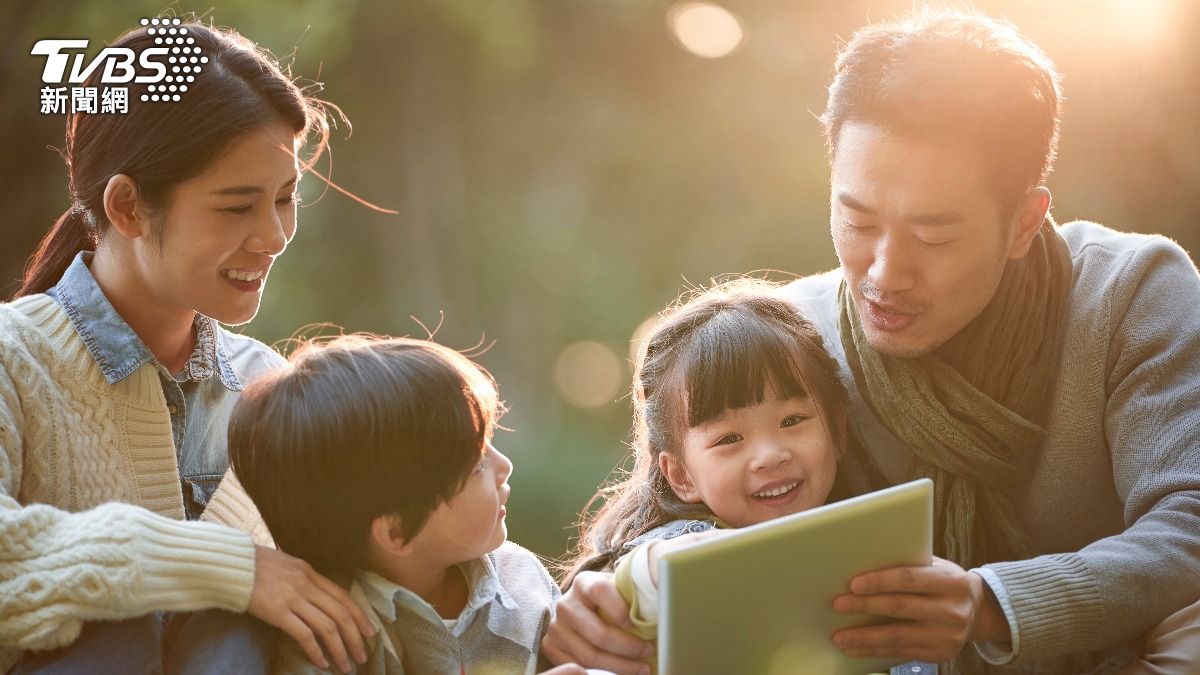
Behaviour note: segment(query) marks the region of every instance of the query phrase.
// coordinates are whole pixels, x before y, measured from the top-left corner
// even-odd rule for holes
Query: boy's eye
[[[715,446],[727,445],[739,442],[743,438],[738,434],[734,433],[730,433],[724,435],[718,439],[714,445]]]
[[[801,414],[793,414],[785,418],[781,423],[781,428],[788,428],[797,425],[806,420],[808,416]]]

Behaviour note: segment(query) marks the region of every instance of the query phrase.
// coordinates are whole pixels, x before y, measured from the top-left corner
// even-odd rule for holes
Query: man
[[[1165,238],[1122,234],[1085,221],[1057,227],[1049,217],[1050,194],[1044,185],[1057,149],[1060,92],[1057,74],[1046,56],[1009,25],[974,14],[921,11],[903,21],[864,28],[842,49],[823,118],[831,163],[831,231],[841,269],[791,283],[786,294],[811,316],[842,365],[861,451],[847,459],[843,472],[858,493],[927,475],[935,480],[935,565],[891,570],[860,576],[833,606],[840,612],[895,617],[901,622],[838,632],[832,640],[849,654],[954,662],[962,672],[1199,672],[1200,668],[1200,316],[1200,277],[1185,252]],[[550,656],[635,673],[646,645],[603,625],[596,616],[624,617],[605,576],[578,578],[542,646]]]

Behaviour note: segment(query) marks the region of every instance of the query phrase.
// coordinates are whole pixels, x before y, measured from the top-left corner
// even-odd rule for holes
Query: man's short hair
[[[994,193],[1003,209],[1013,208],[1024,194],[1047,181],[1057,150],[1061,101],[1060,78],[1050,58],[1011,24],[974,12],[922,9],[896,21],[871,25],[858,30],[839,53],[822,120],[830,161],[835,157],[840,129],[848,121],[868,122],[899,133],[933,134],[975,145],[990,165],[996,185]]]
[[[379,516],[396,516],[405,539],[415,538],[436,508],[457,494],[485,451],[503,406],[498,398],[493,378],[459,352],[429,341],[354,335],[308,343],[291,356],[288,366],[249,384],[235,408],[229,424],[229,452],[232,468],[257,506],[279,549],[303,559],[323,573],[349,574],[364,567],[371,524]]]

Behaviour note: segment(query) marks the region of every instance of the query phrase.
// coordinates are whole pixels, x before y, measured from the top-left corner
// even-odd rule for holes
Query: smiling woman
[[[209,60],[184,94],[169,102],[149,102],[134,85],[126,115],[75,113],[67,121],[66,161],[72,202],[33,255],[14,301],[0,306],[0,598],[0,672],[265,672],[274,625],[296,639],[314,664],[328,668],[327,654],[343,672],[363,657],[361,633],[374,632],[345,591],[270,545],[257,513],[235,480],[227,480],[226,430],[230,411],[246,383],[283,359],[255,340],[229,333],[218,324],[242,324],[256,316],[269,269],[296,232],[296,188],[300,175],[323,149],[329,130],[324,105],[304,94],[267,54],[235,33],[191,22],[181,26]],[[153,45],[153,29],[144,26],[125,34],[112,45],[138,52]],[[318,142],[308,162],[298,154],[314,133]]]

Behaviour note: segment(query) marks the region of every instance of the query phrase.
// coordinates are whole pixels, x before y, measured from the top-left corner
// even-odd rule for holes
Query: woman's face
[[[166,309],[175,308],[208,316],[226,324],[237,325],[250,321],[257,312],[268,273],[275,258],[282,253],[296,232],[296,190],[299,177],[295,134],[289,126],[278,122],[239,137],[205,172],[176,186],[166,213],[156,214],[163,222],[159,241],[140,247],[136,260],[145,290]]]

